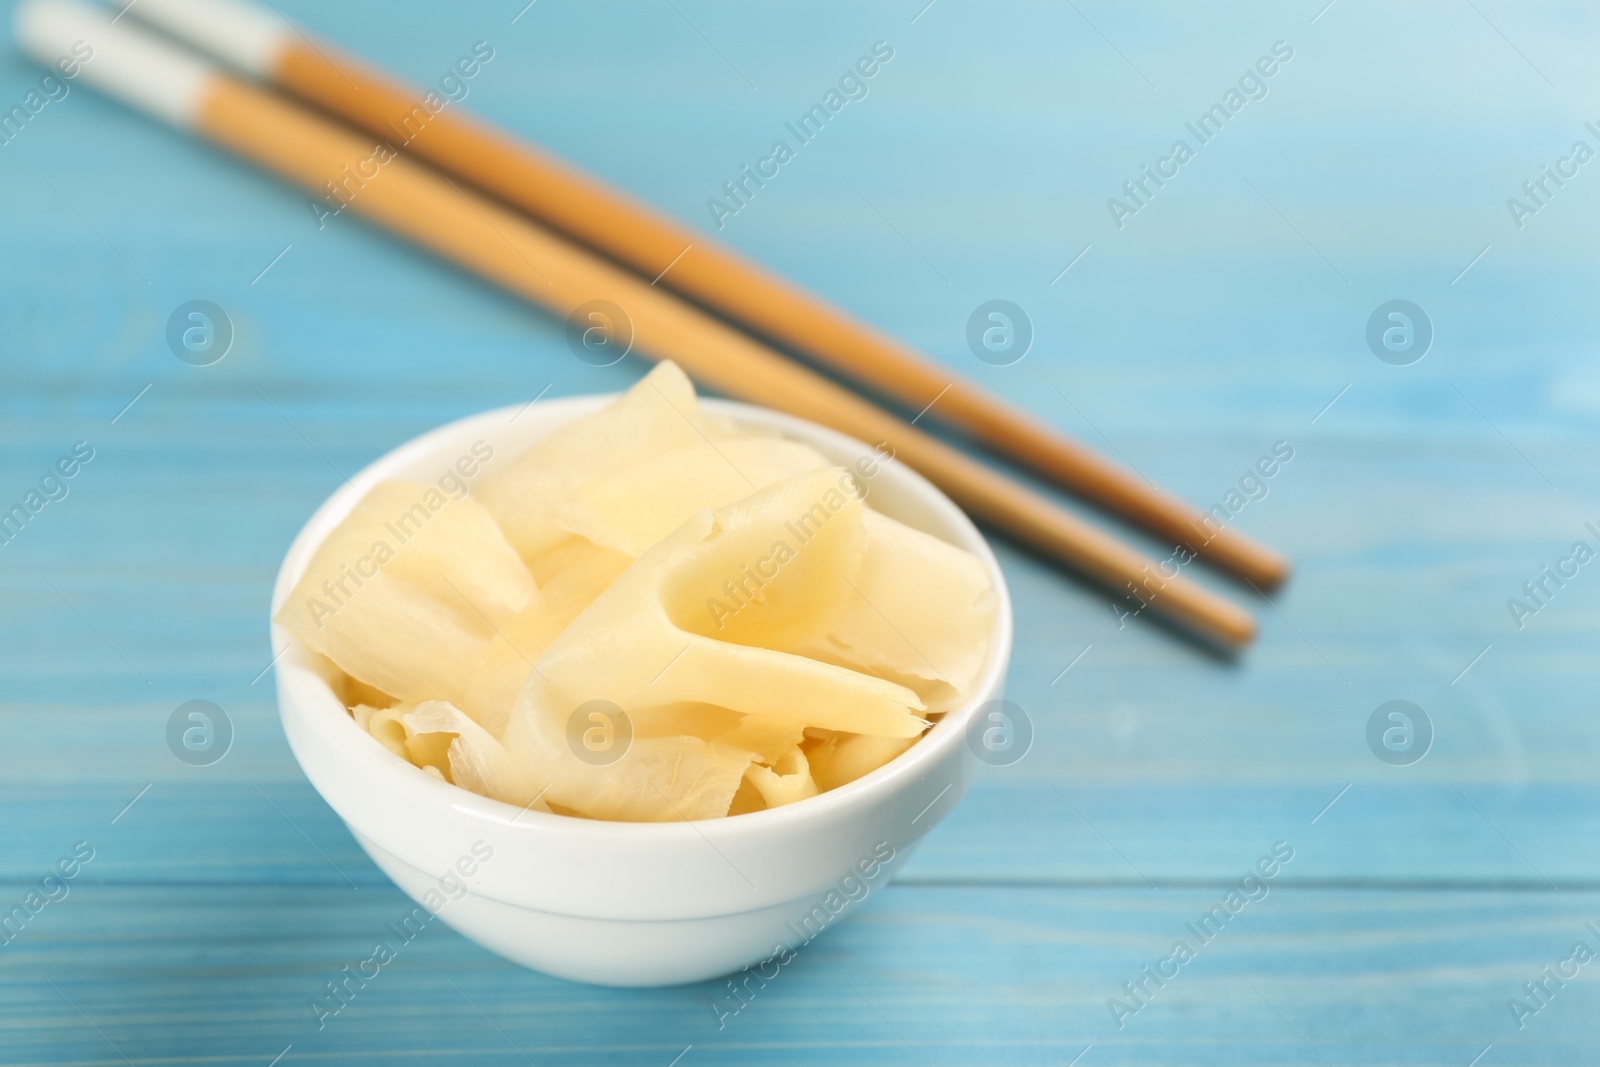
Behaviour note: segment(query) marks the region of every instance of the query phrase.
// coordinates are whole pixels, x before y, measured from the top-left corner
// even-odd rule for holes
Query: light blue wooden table
[[[345,217],[320,231],[301,196],[77,88],[0,147],[0,503],[9,508],[79,440],[95,455],[0,553],[0,908],[8,909],[81,841],[94,858],[0,950],[0,1063],[313,1063],[754,1064],[1562,1064],[1594,1061],[1600,1030],[1600,963],[1566,963],[1578,941],[1600,950],[1600,719],[1595,716],[1600,563],[1587,563],[1518,621],[1507,603],[1600,527],[1596,273],[1600,163],[1571,160],[1574,141],[1600,150],[1599,14],[1586,5],[1477,0],[1256,3],[938,3],[744,5],[702,0],[477,5],[282,2],[306,26],[418,81],[433,80],[479,39],[496,49],[465,104],[698,227],[712,224],[707,202],[880,39],[894,59],[720,231],[724,239],[1198,503],[1217,504],[1278,441],[1294,456],[1232,521],[1293,555],[1298,574],[1270,605],[1249,593],[1263,636],[1237,665],[1218,662],[1140,620],[1120,624],[1103,597],[1001,543],[1019,626],[1009,691],[1036,725],[1034,749],[1017,765],[990,769],[900,876],[719,1029],[706,985],[631,993],[571,985],[516,968],[443,928],[431,929],[320,1032],[307,1002],[406,905],[302,777],[283,741],[267,668],[267,589],[290,536],[347,471],[444,420],[522,399],[624,388],[643,367],[592,368],[572,358],[557,324]],[[201,369],[174,359],[163,336],[172,309],[198,297],[226,308],[238,336],[224,361]],[[1004,368],[979,362],[963,340],[971,309],[994,297],[1022,305],[1037,334],[1027,358]],[[225,707],[237,736],[221,763],[191,768],[165,744],[168,714],[191,698]],[[1368,349],[1367,318],[1395,298],[1424,308],[1435,337],[1421,362],[1391,366]],[[1422,707],[1435,734],[1425,759],[1395,767],[1368,748],[1368,716],[1392,698]],[[1186,928],[1278,841],[1294,853],[1258,899],[1203,945]],[[1204,145],[1186,129],[1281,40],[1293,53]],[[1181,938],[1198,948],[1134,1013],[1107,1007]],[[39,72],[0,53],[0,105],[21,101]],[[1547,166],[1569,171],[1518,219],[1506,203]],[[1148,164],[1177,171],[1134,204],[1121,191]],[[1194,158],[1161,164],[1181,138]]]

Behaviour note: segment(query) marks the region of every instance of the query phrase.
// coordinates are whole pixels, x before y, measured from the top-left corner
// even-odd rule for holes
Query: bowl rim
[[[434,790],[443,807],[495,827],[543,834],[598,836],[613,844],[667,845],[679,840],[709,842],[769,837],[794,825],[842,817],[880,795],[891,795],[912,784],[952,746],[962,744],[976,710],[1001,695],[1013,641],[1012,603],[1005,578],[990,545],[969,517],[933,483],[896,457],[873,477],[889,472],[961,536],[958,546],[975,554],[987,570],[997,601],[987,660],[967,700],[949,710],[906,751],[852,782],[787,805],[739,815],[668,822],[630,822],[593,819],[529,810],[479,794],[434,778],[388,750],[358,726],[348,712],[341,717],[345,726],[315,731],[319,739],[372,746],[349,753],[349,765],[369,765],[396,789]],[[372,487],[418,459],[437,453],[442,445],[474,424],[513,421],[536,409],[554,418],[545,434],[600,408],[622,394],[615,392],[568,396],[487,410],[446,422],[405,441],[366,464],[334,490],[311,514],[292,540],[275,578],[269,616],[280,717],[288,720],[293,702],[300,713],[303,701],[286,693],[303,685],[303,679],[286,677],[288,671],[314,672],[296,661],[316,653],[273,619],[316,550],[334,527]],[[699,402],[707,411],[818,446],[828,457],[873,455],[873,447],[832,428],[773,409],[716,397],[700,396]],[[341,709],[345,705],[324,678],[315,679]]]

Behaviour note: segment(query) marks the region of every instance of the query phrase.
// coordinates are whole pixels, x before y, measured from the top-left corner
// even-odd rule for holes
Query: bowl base
[[[507,904],[470,891],[440,908],[436,917],[477,944],[516,963],[559,978],[591,984],[622,987],[652,987],[694,983],[750,969],[751,974],[771,978],[813,939],[844,920],[860,903],[832,893],[735,914],[705,918],[652,921],[613,920],[557,914]],[[352,834],[382,871],[415,901],[438,889],[439,876],[416,869],[351,828]],[[904,848],[872,882],[881,888],[912,851]],[[863,883],[862,901],[871,887]]]

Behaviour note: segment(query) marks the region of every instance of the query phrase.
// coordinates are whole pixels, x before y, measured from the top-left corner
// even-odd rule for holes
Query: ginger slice
[[[704,703],[797,728],[809,726],[912,739],[926,728],[920,699],[904,686],[784,651],[816,642],[830,631],[844,609],[864,553],[861,502],[843,490],[849,478],[838,468],[825,468],[774,485],[716,512],[701,512],[644,554],[573,621],[536,662],[506,727],[505,744],[532,780],[549,782],[549,800],[597,818],[684,818],[702,802],[717,815],[725,813],[754,754],[735,747],[731,739],[639,738],[616,761],[598,765],[579,756],[568,743],[568,719],[601,701],[627,714],[679,703]],[[623,782],[634,771],[644,779]]]

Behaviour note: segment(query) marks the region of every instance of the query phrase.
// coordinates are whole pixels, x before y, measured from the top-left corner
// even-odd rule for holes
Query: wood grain
[[[699,988],[632,993],[566,985],[512,967],[443,929],[432,931],[320,1035],[304,1000],[368,944],[401,901],[301,776],[276,724],[266,620],[270,581],[291,537],[347,473],[440,422],[538,396],[616,391],[646,370],[637,359],[598,369],[573,359],[557,323],[345,216],[319,230],[306,202],[258,172],[73,88],[1,150],[0,365],[0,502],[14,502],[74,440],[93,442],[96,459],[0,555],[0,902],[13,901],[78,839],[99,850],[70,894],[0,950],[0,1063],[102,1064],[145,1063],[300,1063],[620,1064],[758,1064],[1052,1065],[1173,1064],[1567,1064],[1592,1060],[1597,1006],[1589,967],[1520,1031],[1505,1004],[1598,921],[1596,661],[1600,575],[1587,567],[1519,631],[1505,602],[1600,516],[1596,282],[1588,170],[1516,231],[1503,200],[1583,131],[1561,101],[1600,95],[1591,26],[1565,10],[1481,8],[1561,90],[1558,95],[1472,11],[1345,4],[1311,8],[1077,5],[1159,89],[1154,90],[1068,6],[936,4],[924,14],[840,4],[678,7],[762,88],[753,92],[670,6],[595,3],[470,11],[404,3],[280,4],[295,20],[423,84],[481,36],[501,53],[472,84],[472,108],[695,226],[707,196],[872,39],[892,39],[900,57],[725,233],[736,248],[1196,502],[1217,503],[1277,440],[1296,455],[1230,523],[1295,555],[1296,580],[1259,612],[1260,638],[1236,665],[1209,660],[1004,541],[995,546],[1015,595],[1018,639],[1007,693],[1034,721],[1034,748],[1015,767],[990,769],[891,884],[720,1032]],[[1255,857],[1280,838],[1298,849],[1279,886],[1119,1032],[1104,1002]],[[1279,36],[1297,57],[1122,231],[1107,221],[1104,201]],[[960,335],[970,309],[998,295],[1023,304],[1039,332],[1034,353],[1008,369],[976,365]],[[235,748],[214,768],[184,767],[164,745],[167,715],[194,697],[218,701],[236,724]],[[209,369],[180,364],[162,337],[173,308],[198,297],[224,305],[237,329],[233,351]],[[1437,727],[1432,751],[1411,768],[1380,764],[1363,738],[1370,712],[1392,697],[1417,701]],[[1435,348],[1411,368],[1379,363],[1362,340],[1369,313],[1402,296],[1434,317]],[[21,101],[40,73],[0,54],[0,100]],[[842,182],[847,175],[951,281],[948,285]]]

